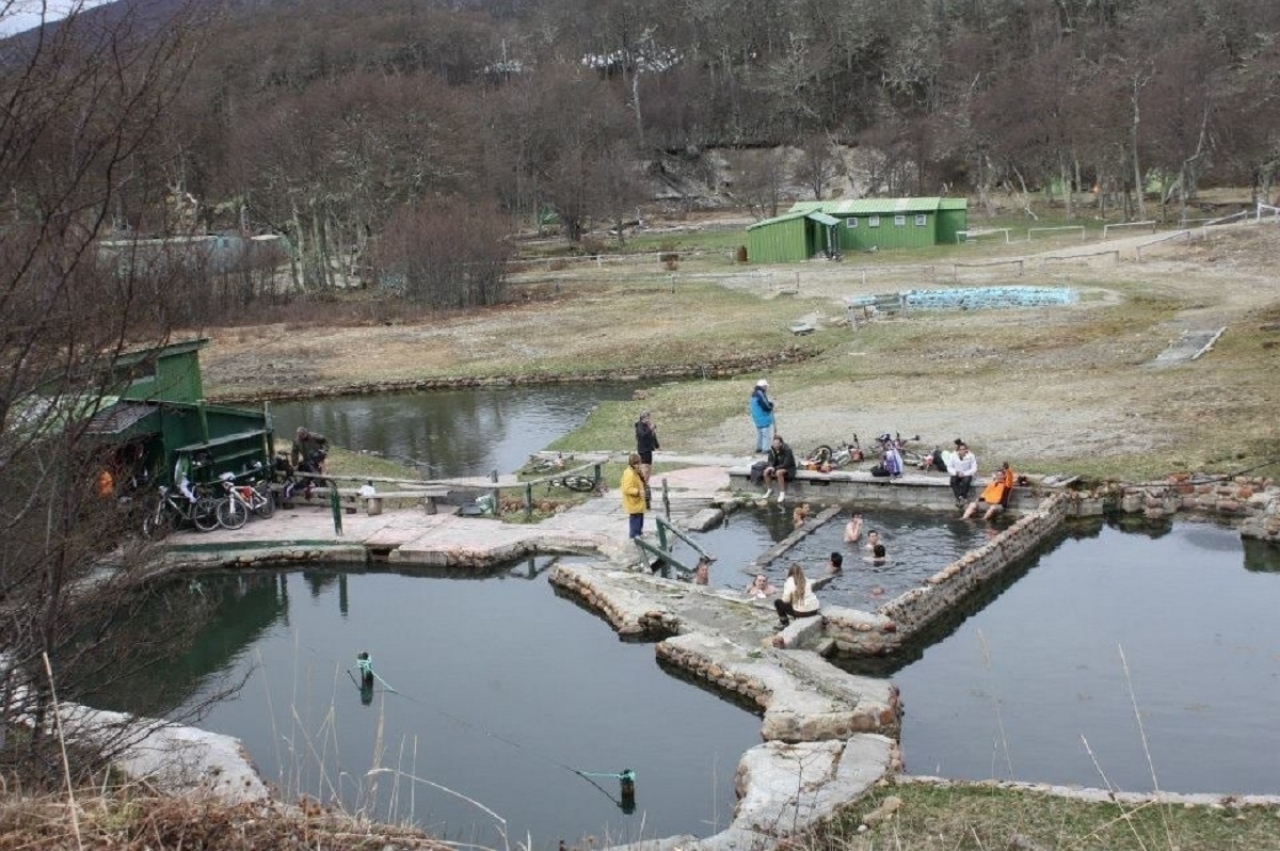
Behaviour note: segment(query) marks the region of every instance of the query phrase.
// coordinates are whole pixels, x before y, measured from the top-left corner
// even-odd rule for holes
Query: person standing
[[[977,459],[969,450],[966,444],[959,443],[956,452],[951,458],[949,467],[950,477],[950,485],[958,507],[962,507],[968,501],[973,479],[977,472]]]
[[[756,449],[757,454],[768,452],[772,438],[775,422],[775,403],[769,399],[767,391],[768,383],[766,379],[758,380],[749,400],[749,410],[754,424],[757,430]]]
[[[641,460],[639,471],[644,481],[646,509],[651,507],[651,491],[649,483],[650,479],[654,452],[660,448],[656,426],[652,420],[651,413],[647,410],[642,412],[635,425],[636,451]]]
[[[803,618],[819,615],[820,602],[806,578],[800,563],[793,563],[789,569],[780,597],[775,602],[775,608],[779,616],[779,625],[784,628],[789,625],[792,618]]]
[[[620,488],[623,509],[629,520],[629,538],[633,539],[641,536],[643,532],[644,515],[646,508],[644,492],[645,484],[639,471],[640,455],[634,452],[629,456],[627,469],[622,474]]]

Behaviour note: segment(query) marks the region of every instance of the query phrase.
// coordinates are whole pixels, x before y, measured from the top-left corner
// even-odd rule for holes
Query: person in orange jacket
[[[1007,460],[999,470],[992,475],[989,483],[978,499],[967,506],[962,517],[966,519],[973,517],[981,504],[987,506],[983,519],[989,521],[1006,507],[1016,478]]]

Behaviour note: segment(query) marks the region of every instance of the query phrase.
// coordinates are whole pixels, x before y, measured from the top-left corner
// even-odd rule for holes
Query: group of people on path
[[[927,464],[949,474],[949,484],[958,506],[964,507],[963,518],[970,518],[985,506],[984,519],[989,520],[1005,508],[1016,479],[1008,462],[1003,464],[977,499],[969,501],[977,469],[977,459],[963,440],[957,439],[953,452],[934,451]],[[768,396],[768,380],[759,379],[751,394],[748,406],[756,432],[755,452],[766,454],[762,468],[757,464],[765,488],[763,499],[771,498],[776,487],[778,504],[785,503],[787,482],[794,481],[798,467],[794,451],[776,431],[775,402]],[[623,509],[628,517],[629,538],[643,535],[644,515],[651,505],[650,479],[654,452],[660,449],[657,428],[649,411],[643,411],[635,423],[636,450],[630,454],[620,484]],[[813,585],[799,563],[792,564],[780,593],[764,573],[755,576],[745,591],[747,598],[763,600],[773,598],[781,629],[794,619],[816,616],[821,608]],[[876,566],[885,564],[888,551],[877,530],[867,531],[865,561]],[[843,536],[847,544],[862,545],[862,515],[854,513],[846,525]],[[710,567],[703,558],[695,571],[694,584],[708,584]],[[843,554],[833,551],[828,566],[828,578],[843,570]],[[809,516],[807,503],[798,507],[792,518],[795,526],[802,526]],[[899,455],[897,473],[901,476],[901,460]]]
[[[652,470],[654,452],[660,448],[657,429],[648,410],[641,413],[635,424],[636,451],[629,455],[627,468],[623,473],[620,485],[624,513],[628,514],[630,539],[640,537],[643,533],[644,514],[651,506],[651,489],[649,483]]]

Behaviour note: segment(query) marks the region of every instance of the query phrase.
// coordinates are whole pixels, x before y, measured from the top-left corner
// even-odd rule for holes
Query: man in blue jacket
[[[761,378],[756,384],[749,401],[749,410],[754,424],[757,430],[756,453],[768,453],[771,444],[774,426],[774,411],[775,405],[767,396],[768,381]]]

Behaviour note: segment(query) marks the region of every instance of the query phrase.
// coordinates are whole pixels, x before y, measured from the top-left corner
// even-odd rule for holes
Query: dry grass
[[[1023,789],[1004,788],[994,784],[910,783],[884,785],[843,811],[838,818],[800,843],[800,847],[857,851],[1064,851],[1275,851],[1280,848],[1280,809],[1261,806],[1217,807],[1145,803],[1096,803]],[[860,823],[893,796],[902,802],[894,815],[873,829],[859,832]]]
[[[0,851],[73,851],[110,848],[116,851],[157,851],[161,849],[214,849],[225,851],[387,851],[394,849],[446,849],[452,847],[413,829],[367,823],[325,810],[310,800],[296,807],[256,804],[231,805],[212,800],[162,796],[136,785],[105,793],[98,789],[80,790],[74,806],[61,797],[8,796],[0,807]],[[78,820],[79,834],[71,827]]]
[[[886,430],[921,434],[927,443],[965,436],[983,460],[999,458],[1029,472],[1073,472],[1099,478],[1148,479],[1180,471],[1235,472],[1275,460],[1280,427],[1273,415],[1280,398],[1272,380],[1280,332],[1271,327],[1280,311],[1280,290],[1271,259],[1274,225],[1227,229],[1202,240],[1163,243],[1136,262],[1131,240],[1119,263],[1109,257],[1048,264],[1029,251],[1051,256],[1080,248],[1077,241],[939,248],[922,265],[886,255],[773,267],[743,266],[718,253],[683,260],[674,275],[650,259],[605,264],[575,263],[556,273],[539,268],[515,279],[512,304],[471,314],[397,320],[390,325],[346,324],[283,334],[280,327],[211,333],[215,342],[203,355],[210,395],[241,398],[287,390],[309,393],[501,377],[524,381],[594,378],[684,379],[651,389],[646,403],[662,426],[664,449],[688,452],[742,452],[753,438],[744,411],[751,380],[764,371],[770,377],[783,433],[797,449]],[[878,320],[854,332],[843,325],[845,296],[921,287],[982,286],[995,284],[1069,286],[1082,293],[1078,304],[1056,308],[916,314]],[[635,410],[605,405],[580,432],[556,444],[565,449],[618,449],[628,446]],[[1148,363],[1184,330],[1227,329],[1211,354],[1193,363],[1155,371]],[[957,267],[957,281],[949,264],[1003,258],[1020,253],[1028,258],[1021,276],[1011,267]],[[786,327],[800,317],[817,318],[818,333],[795,338]],[[1083,248],[1123,250],[1124,240]]]

